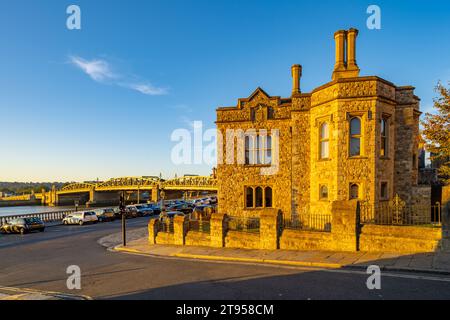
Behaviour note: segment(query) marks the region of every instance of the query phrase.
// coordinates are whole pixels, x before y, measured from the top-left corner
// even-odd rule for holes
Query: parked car
[[[0,228],[0,233],[18,233],[23,234],[28,233],[34,231],[38,231],[43,232],[45,229],[45,224],[41,219],[37,218],[19,218],[8,221],[5,225],[4,223]]]
[[[136,215],[141,217],[151,215],[153,214],[153,210],[145,205],[141,204],[137,205],[131,205],[127,206],[128,209],[136,212]]]
[[[160,220],[164,219],[165,218],[172,218],[178,215],[184,216],[185,214],[183,212],[177,211],[170,211],[165,213],[161,213],[160,216]]]
[[[153,210],[153,215],[159,215],[161,213],[161,209],[159,205],[158,204],[150,203],[151,204],[146,204],[147,207]]]
[[[90,223],[97,223],[98,219],[96,213],[93,211],[86,211],[84,212],[78,212],[72,213],[67,216],[63,219],[63,224],[66,225],[71,225],[75,224],[82,225]]]
[[[114,207],[113,209],[114,215],[116,219],[121,218],[121,214],[120,209],[119,207]]]
[[[188,204],[175,204],[177,205],[170,206],[168,209],[168,211],[177,211],[181,212],[185,214],[189,214],[192,213],[194,207],[192,205]]]
[[[108,208],[104,209],[99,209],[95,211],[96,214],[99,222],[114,221],[115,219],[115,214],[113,209],[111,208]]]

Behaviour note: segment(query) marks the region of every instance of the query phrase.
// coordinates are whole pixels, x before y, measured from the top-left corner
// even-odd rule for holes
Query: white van
[[[96,223],[98,222],[98,218],[95,212],[93,211],[86,211],[84,212],[75,212],[70,214],[63,219],[63,224],[66,225],[72,225],[76,224],[81,225],[88,223]]]

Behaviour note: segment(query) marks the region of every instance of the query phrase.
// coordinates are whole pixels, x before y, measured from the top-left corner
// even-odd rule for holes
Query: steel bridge
[[[186,176],[168,180],[164,180],[157,177],[128,177],[114,178],[104,182],[98,183],[82,182],[84,183],[71,183],[58,190],[54,187],[51,191],[19,196],[24,200],[29,199],[40,200],[42,204],[49,205],[57,205],[61,197],[73,195],[85,194],[89,194],[89,202],[94,203],[96,198],[102,193],[125,191],[130,192],[137,192],[139,198],[140,192],[150,191],[151,196],[151,200],[156,202],[159,198],[160,190],[171,191],[196,192],[208,191],[213,192],[217,191],[217,180],[211,176]],[[12,198],[4,198],[0,199],[4,201],[12,200]]]

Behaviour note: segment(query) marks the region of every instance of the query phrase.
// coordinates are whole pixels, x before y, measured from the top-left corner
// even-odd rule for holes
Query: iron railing
[[[397,195],[390,201],[380,202],[375,204],[364,201],[360,202],[360,220],[362,224],[390,225],[405,226],[423,226],[438,227],[442,225],[442,207],[440,203],[436,203],[435,205],[422,205],[418,204],[408,205]]]
[[[161,232],[174,233],[174,219],[172,218],[167,218],[169,217],[158,220],[158,224],[157,222],[158,228],[158,232]]]
[[[260,231],[260,219],[255,217],[243,217],[229,216],[228,219],[228,230],[234,231],[238,231],[252,233],[259,233]]]
[[[38,218],[45,222],[51,222],[62,221],[66,215],[67,215],[76,211],[74,210],[66,210],[62,211],[48,212],[38,213],[24,214],[18,215],[4,216],[0,217],[0,225],[6,224],[9,221],[19,218]]]
[[[295,214],[288,217],[287,216],[283,217],[283,227],[286,229],[301,230],[306,231],[331,232],[332,222],[332,214],[313,214],[307,213],[309,214]]]
[[[198,232],[207,233],[209,234],[211,229],[210,220],[189,220],[189,231],[194,231]]]

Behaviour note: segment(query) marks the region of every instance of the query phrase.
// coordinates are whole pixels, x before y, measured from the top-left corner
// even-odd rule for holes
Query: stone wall
[[[192,246],[211,246],[211,238],[210,234],[202,232],[192,231],[188,231],[185,238],[185,245]]]
[[[174,217],[174,233],[162,232],[158,231],[156,220],[150,220],[148,227],[150,244],[160,244],[191,245],[200,246],[274,250],[278,249],[293,250],[319,250],[342,251],[395,252],[404,253],[431,252],[439,250],[443,236],[441,228],[410,226],[393,226],[371,225],[367,224],[360,227],[357,219],[359,207],[357,200],[349,201],[334,201],[331,206],[332,222],[331,232],[315,232],[296,229],[282,229],[281,211],[276,209],[265,209],[262,213],[260,220],[260,232],[247,232],[228,230],[227,221],[227,215],[216,213],[212,215],[211,222],[210,234],[188,230],[187,218],[183,216]]]
[[[280,249],[289,250],[333,250],[335,246],[333,244],[332,234],[327,232],[312,232],[296,230],[285,229],[282,233],[280,240]]]
[[[360,237],[360,250],[370,252],[393,252],[406,253],[435,252],[439,249],[442,238],[442,232],[441,228],[434,228],[406,226],[391,226],[369,225],[363,225]]]
[[[431,186],[423,185],[417,185],[419,186],[415,186],[412,188],[411,199],[411,205],[417,205],[423,207],[428,207],[432,205],[431,202]]]
[[[260,233],[254,233],[235,231],[228,231],[225,240],[225,247],[232,248],[255,249],[260,249]]]

